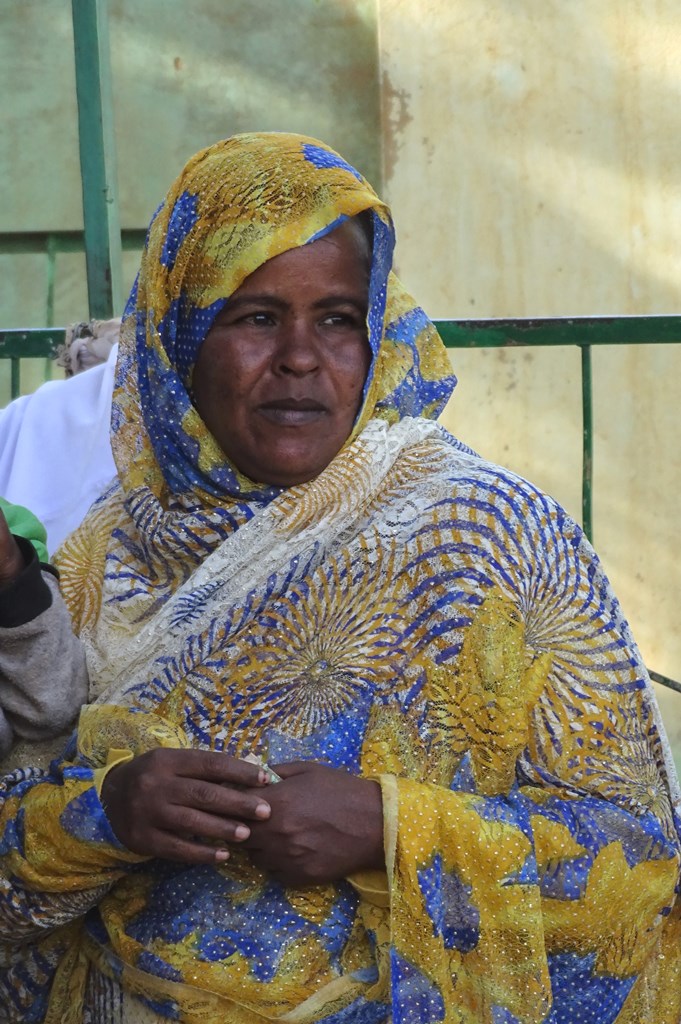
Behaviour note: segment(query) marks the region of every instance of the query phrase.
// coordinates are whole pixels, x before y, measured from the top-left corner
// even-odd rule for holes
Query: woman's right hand
[[[259,766],[224,754],[202,750],[158,748],[140,755],[111,769],[105,778],[101,792],[101,798],[108,820],[121,843],[131,851],[143,855],[196,864],[222,863],[230,856],[224,844],[243,841],[251,834],[247,822],[267,819],[271,813],[269,803],[252,792],[242,792],[240,787],[267,787],[267,777]]]

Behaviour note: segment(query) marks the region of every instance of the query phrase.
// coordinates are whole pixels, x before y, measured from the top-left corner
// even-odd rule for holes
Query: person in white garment
[[[114,344],[106,361],[64,380],[47,382],[30,395],[16,399],[0,412],[0,492],[9,502],[29,507],[46,527],[48,551],[52,554],[68,534],[79,525],[94,500],[101,494],[116,475],[109,435],[114,371],[118,346]]]

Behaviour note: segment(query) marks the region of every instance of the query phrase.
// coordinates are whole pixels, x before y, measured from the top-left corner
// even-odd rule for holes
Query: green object
[[[47,536],[45,528],[33,513],[23,506],[10,503],[0,496],[0,508],[6,519],[10,530],[13,534],[24,538],[32,544],[38,556],[39,561],[45,563],[49,562],[48,550],[46,544]]]
[[[593,473],[593,425],[591,347],[595,345],[609,345],[681,343],[681,316],[656,316],[590,317],[466,321],[436,320],[435,325],[447,348],[489,348],[531,346],[577,346],[581,349],[583,443],[582,452],[582,525],[587,536],[593,541],[592,489]]]
[[[84,252],[86,241],[84,232],[76,230],[61,230],[57,231],[30,231],[0,232],[0,255],[34,254],[65,253]],[[143,229],[125,229],[121,231],[121,247],[123,251],[141,251],[144,246],[147,228]]]
[[[591,364],[591,347],[595,345],[622,345],[681,344],[681,315],[649,316],[553,318],[523,320],[433,321],[447,348],[487,348],[537,346],[579,346],[581,351],[583,428],[582,503],[582,524],[588,537],[592,537],[593,423]],[[0,358],[9,357],[12,362],[12,398],[19,394],[19,357],[52,356],[63,339],[63,329],[0,331]],[[35,251],[22,246],[44,246],[44,235],[35,233],[19,237],[4,235],[8,251]],[[71,251],[81,244],[79,233],[61,232],[56,246],[62,251]],[[663,686],[681,691],[681,684],[659,673],[651,672],[651,677]],[[133,249],[140,245],[142,233],[129,232],[128,246]],[[0,235],[0,251],[4,239]]]
[[[50,361],[54,359],[58,348],[64,341],[64,328],[53,328],[58,255],[85,252],[85,235],[83,231],[53,231],[0,232],[0,256],[33,254],[44,255],[46,270],[45,322],[48,328],[0,330],[0,358],[10,358],[10,398],[14,399],[20,395],[22,387],[20,362],[21,358],[44,357],[43,381],[51,380],[52,374]],[[123,252],[140,252],[144,248],[146,229],[123,229],[121,233],[121,248]],[[0,407],[7,400],[4,396],[0,398]]]
[[[49,329],[33,329],[0,331],[0,362],[4,359],[10,360],[10,396],[13,401],[21,392],[21,360],[29,358],[42,358],[46,360],[52,360],[56,358],[59,346],[64,343],[64,328],[53,328]],[[44,379],[49,379],[46,373]]]
[[[121,241],[117,189],[107,5],[105,0],[72,0],[79,138],[89,309],[90,318],[108,319],[121,312],[122,304],[121,277]]]
[[[591,345],[583,345],[580,350],[581,354],[582,388],[582,422],[583,434],[582,457],[582,525],[588,538],[593,541],[592,498],[593,464],[593,423]]]

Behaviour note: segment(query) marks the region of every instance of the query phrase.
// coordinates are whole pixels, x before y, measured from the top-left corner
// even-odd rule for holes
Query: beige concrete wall
[[[681,15],[676,0],[485,0],[380,0],[380,30],[386,192],[398,222],[398,272],[431,315],[454,318],[681,313]],[[650,667],[681,680],[681,564],[676,557],[681,491],[681,347],[608,348],[595,353],[595,541]],[[447,425],[486,456],[517,469],[555,495],[575,516],[580,516],[581,424],[578,350],[459,352],[452,356],[461,383],[446,414]],[[663,693],[663,711],[681,763],[681,695]]]

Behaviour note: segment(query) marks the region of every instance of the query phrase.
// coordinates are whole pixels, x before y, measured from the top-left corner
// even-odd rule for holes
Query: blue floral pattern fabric
[[[391,273],[393,234],[389,212],[358,173],[321,143],[297,136],[253,135],[225,141],[190,160],[154,220],[124,326],[112,423],[119,479],[58,555],[64,594],[87,649],[93,693],[72,746],[46,770],[19,770],[0,784],[0,1013],[12,1022],[250,1024],[265,1020],[333,1024],[678,1024],[681,1013],[681,914],[678,897],[681,848],[678,790],[646,671],[600,563],[578,526],[556,503],[521,478],[480,458],[433,422],[454,384],[445,351],[431,325]],[[372,210],[374,242],[367,331],[373,355],[362,406],[346,444],[316,480],[284,490],[246,479],[224,457],[191,403],[191,367],[213,318],[241,281],[270,257],[315,239],[345,217]],[[315,760],[380,782],[383,800],[386,869],[307,888],[285,887],[255,867],[239,848],[227,863],[204,867],[147,860],[124,849],[110,828],[98,791],[107,763],[161,746],[209,749],[272,761]]]

